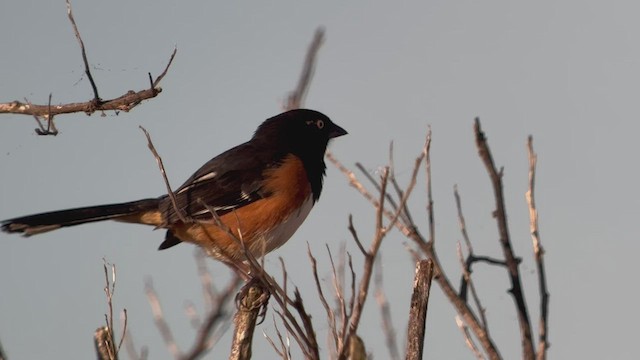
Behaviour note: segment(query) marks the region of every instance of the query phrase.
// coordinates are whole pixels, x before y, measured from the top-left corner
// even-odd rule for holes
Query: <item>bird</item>
[[[308,109],[294,109],[269,118],[260,124],[250,140],[221,153],[204,164],[176,190],[169,194],[127,202],[67,209],[36,214],[1,221],[1,231],[9,233],[18,233],[29,236],[77,225],[108,220],[149,225],[157,229],[167,229],[164,240],[158,250],[167,249],[184,242],[200,246],[209,256],[226,264],[246,276],[249,271],[246,263],[248,251],[255,257],[261,257],[281,246],[289,240],[305,219],[321,195],[326,168],[324,156],[330,140],[348,133],[321,112]]]

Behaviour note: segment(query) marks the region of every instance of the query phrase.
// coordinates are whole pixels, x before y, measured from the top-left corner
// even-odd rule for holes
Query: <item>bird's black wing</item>
[[[217,156],[206,163],[198,170],[179,188],[174,192],[177,206],[185,217],[197,220],[212,219],[211,210],[215,210],[219,216],[269,195],[262,187],[264,170],[278,162],[278,155],[268,149],[258,148],[252,142],[247,142],[231,149]],[[160,207],[167,225],[180,220],[169,197],[163,196]]]

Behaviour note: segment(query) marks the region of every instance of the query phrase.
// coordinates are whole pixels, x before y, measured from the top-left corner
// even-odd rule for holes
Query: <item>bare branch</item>
[[[177,53],[177,47],[174,47],[174,49],[167,64],[162,72],[152,83],[152,89],[157,89],[159,94],[161,90],[158,86],[161,81],[166,75]],[[151,75],[149,72],[149,76],[151,77]]]
[[[234,317],[235,331],[229,360],[246,360],[251,359],[252,349],[252,341],[256,323],[261,307],[265,290],[261,286],[251,285],[248,284],[249,287],[242,293],[246,295],[238,304],[237,312]]]
[[[464,280],[462,287],[461,285],[460,297],[466,301],[467,300],[466,291],[467,285],[471,291],[472,297],[480,315],[481,325],[487,334],[489,333],[488,324],[485,314],[485,309],[482,305],[476,290],[475,285],[471,277],[470,269],[471,263],[464,260],[462,248],[459,242],[457,245],[457,250],[458,256],[462,270],[463,275],[462,276]],[[468,257],[471,258],[471,252]]]
[[[467,232],[465,219],[462,210],[461,198],[460,197],[457,186],[454,186],[454,194],[457,210],[459,223],[462,235],[467,247],[468,255],[467,261],[465,261],[462,252],[462,248],[460,244],[457,245],[458,254],[463,273],[460,290],[460,296],[466,300],[466,290],[467,286],[470,288],[472,295],[480,316],[481,324],[486,332],[488,333],[488,323],[485,314],[485,310],[481,303],[474,284],[471,278],[471,268],[472,264],[476,258],[473,252],[473,248]]]
[[[439,261],[432,242],[428,242],[420,233],[414,223],[405,223],[398,221],[394,224],[400,232],[409,239],[413,241],[426,256],[433,261],[434,269],[434,274],[439,285],[450,302],[464,321],[477,337],[488,357],[493,360],[501,359],[499,352],[489,335],[483,329],[475,315],[464,300],[461,299],[444,272],[442,266]],[[342,173],[346,175],[350,185],[360,192],[376,209],[380,209],[380,203],[362,184],[353,172],[347,168],[331,154],[327,154],[327,159],[337,167]],[[389,219],[394,218],[394,214],[385,210],[383,215]],[[428,151],[425,146],[423,153]],[[428,211],[434,211],[431,207]]]
[[[291,359],[290,346],[286,345],[290,342],[287,336],[287,344],[285,344],[282,334],[278,326],[274,315],[273,319],[273,323],[279,342],[279,348],[271,338],[263,331],[263,335],[267,340],[270,344],[276,353],[283,359],[287,360]]]
[[[97,106],[93,106],[91,102],[70,103],[52,106],[46,105],[38,105],[16,101],[5,103],[0,103],[0,114],[8,114],[29,115],[45,117],[63,114],[77,113],[81,113],[91,114],[97,111],[123,111],[128,112],[143,101],[156,97],[162,90],[161,88],[138,90],[137,92],[129,91],[125,94],[119,97],[109,100],[103,101]]]
[[[115,340],[113,310],[113,297],[115,292],[116,280],[116,269],[115,265],[107,263],[103,258],[103,265],[105,280],[105,285],[104,290],[107,302],[108,312],[105,316],[105,321],[106,325],[97,329],[94,333],[94,342],[98,359],[107,359],[114,360],[118,358],[118,354],[124,339],[127,333],[127,321],[126,308],[123,312],[123,327],[120,341],[116,347]]]
[[[289,95],[285,108],[287,110],[295,109],[301,107],[311,82],[313,75],[318,52],[324,40],[324,29],[320,27],[316,29],[313,39],[307,51],[305,60],[302,72],[295,90]]]
[[[348,229],[362,254],[366,256],[367,251],[364,248],[360,240],[356,230],[353,224],[353,216],[350,214],[348,218],[349,226],[348,224]]]
[[[432,191],[431,170],[430,151],[431,141],[431,129],[429,126],[425,143],[423,150],[423,154],[425,158],[426,183],[427,189],[427,209],[429,229],[429,243],[433,244],[435,240],[435,227],[434,216]]]
[[[117,354],[115,350],[115,345],[113,342],[113,335],[108,326],[104,326],[97,329],[94,333],[94,343],[97,356],[99,360],[117,360]]]
[[[189,222],[182,213],[181,209],[179,209],[175,195],[173,192],[166,174],[162,159],[156,150],[152,142],[150,135],[144,127],[140,126],[139,127],[143,132],[147,139],[148,143],[148,147],[156,160],[162,176],[166,187],[167,193],[171,201],[175,211],[180,220],[184,223]]]
[[[84,43],[80,35],[77,25],[73,16],[72,8],[69,0],[66,0],[67,10],[68,16],[73,28],[76,37],[79,43],[81,50],[82,57],[85,69],[85,73],[89,80],[94,94],[94,98],[93,102],[97,105],[101,102],[96,84],[91,73],[87,57]]]
[[[365,257],[364,267],[356,298],[349,322],[349,332],[342,335],[347,336],[344,340],[345,346],[339,350],[338,360],[346,359],[347,353],[349,349],[349,340],[356,334],[360,321],[367,296],[375,260],[382,241],[386,234],[386,229],[383,224],[383,215],[384,203],[388,181],[389,173],[389,168],[385,167],[382,172],[380,185],[381,189],[378,201],[380,205],[376,210],[376,216],[375,233],[374,238]]]
[[[148,356],[148,349],[145,347],[142,348],[139,356],[134,343],[133,338],[130,332],[127,332],[124,337],[125,343],[124,342],[125,348],[130,359],[137,360],[147,360]]]
[[[526,194],[526,198],[529,210],[530,220],[530,229],[532,240],[535,259],[537,267],[540,301],[539,337],[537,359],[540,360],[545,360],[549,346],[548,339],[548,326],[549,296],[546,279],[546,272],[544,264],[544,250],[541,244],[538,223],[538,214],[535,202],[534,192],[535,188],[535,180],[537,161],[537,155],[534,151],[533,146],[533,139],[530,135],[528,139],[529,177],[529,188]]]
[[[410,309],[407,337],[407,343],[406,360],[419,360],[423,358],[423,351],[425,335],[425,328],[431,283],[434,272],[434,265],[432,260],[427,259],[417,263]]]
[[[333,311],[329,305],[322,288],[318,274],[317,265],[317,260],[313,255],[310,248],[309,244],[307,243],[308,247],[308,251],[307,253],[311,263],[314,279],[321,303],[326,313],[329,325],[329,329],[331,337],[334,341],[334,346],[338,347],[338,342],[340,338],[338,335],[335,316]]]
[[[511,288],[509,291],[514,299],[516,306],[520,328],[523,355],[523,359],[535,359],[535,351],[532,338],[530,321],[524,295],[522,288],[520,274],[518,267],[519,262],[516,258],[513,252],[508,228],[502,181],[502,170],[498,171],[495,165],[484,133],[481,128],[479,119],[476,117],[474,128],[476,143],[478,149],[479,155],[485,166],[491,179],[494,191],[496,207],[495,215],[500,235],[500,242],[508,269],[511,283]]]
[[[221,320],[227,317],[226,305],[231,302],[231,300],[242,280],[240,276],[234,273],[234,277],[230,280],[228,285],[224,291],[215,297],[215,306],[212,306],[205,320],[199,329],[194,343],[188,353],[181,356],[181,360],[195,360],[210,350],[214,343],[211,338],[211,335],[216,325],[220,324]]]
[[[50,92],[47,107],[47,115],[42,117],[47,121],[47,126],[45,127],[40,120],[39,116],[33,115],[33,116],[37,123],[39,127],[35,130],[38,135],[51,135],[55,136],[59,133],[53,121],[54,116],[51,113],[51,107],[52,95]],[[27,101],[28,105],[30,103]]]
[[[470,331],[468,326],[466,326],[464,322],[458,314],[455,318],[457,325],[463,334],[465,342],[475,356],[479,360],[484,360],[485,358],[473,339]]]
[[[39,105],[33,104],[28,101],[24,103],[17,101],[6,103],[0,103],[0,114],[7,114],[30,115],[43,118],[48,119],[50,123],[51,131],[43,131],[42,135],[57,134],[57,130],[52,122],[53,117],[56,115],[82,112],[89,115],[97,111],[123,111],[128,112],[145,100],[152,99],[163,91],[158,85],[159,83],[167,73],[177,53],[177,48],[174,48],[169,61],[160,76],[152,82],[152,87],[144,90],[136,91],[131,90],[119,97],[108,100],[100,100],[97,104],[95,99],[87,102],[73,103],[51,106],[51,93],[49,104],[45,105]]]
[[[127,333],[128,317],[126,308],[125,310],[124,308],[121,317],[121,321],[123,324],[122,334],[119,343],[117,347],[116,354],[118,354],[119,353],[122,346]]]
[[[196,261],[198,274],[199,276],[202,289],[205,306],[208,310],[209,309],[213,308],[216,297],[216,292],[211,274],[210,273],[207,266],[207,257],[204,249],[198,247],[195,251],[194,256]]]
[[[161,305],[157,294],[153,286],[151,279],[147,279],[145,286],[145,292],[151,307],[154,318],[154,321],[169,351],[175,359],[179,358],[181,353],[170,328],[164,317]]]
[[[389,353],[390,359],[395,360],[399,360],[400,358],[397,344],[396,335],[392,320],[390,306],[385,294],[383,283],[382,261],[377,261],[375,268],[375,274],[374,278],[375,292],[374,291],[375,298],[380,310],[382,321],[382,327]]]

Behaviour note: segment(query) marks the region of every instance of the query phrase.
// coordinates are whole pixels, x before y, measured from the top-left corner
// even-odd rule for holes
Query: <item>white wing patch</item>
[[[176,193],[176,194],[180,194],[187,191],[193,187],[196,184],[203,181],[211,179],[217,176],[217,172],[213,171],[215,172],[210,172],[203,175],[195,179],[194,180],[191,184],[185,187]]]

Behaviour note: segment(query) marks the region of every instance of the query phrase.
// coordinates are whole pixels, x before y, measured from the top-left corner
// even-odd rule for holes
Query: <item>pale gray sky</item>
[[[460,276],[454,248],[460,238],[452,195],[453,184],[459,185],[469,230],[477,252],[499,256],[491,189],[472,140],[472,119],[479,115],[498,164],[505,167],[505,189],[514,248],[524,260],[521,267],[534,321],[538,318],[537,291],[524,196],[527,181],[526,136],[532,133],[539,157],[538,204],[551,293],[550,358],[629,359],[635,353],[638,293],[633,275],[639,246],[635,233],[639,201],[632,191],[640,179],[636,157],[638,85],[640,74],[639,3],[628,1],[544,1],[532,3],[501,1],[344,2],[264,2],[86,1],[74,3],[74,10],[103,99],[147,86],[147,72],[158,75],[175,45],[179,53],[163,84],[163,94],[127,114],[59,117],[59,137],[36,137],[32,118],[4,115],[0,124],[0,219],[55,209],[137,199],[163,194],[165,188],[138,124],[147,128],[164,160],[172,184],[178,185],[211,156],[247,139],[262,120],[279,112],[282,101],[295,84],[306,48],[317,25],[326,26],[327,36],[306,106],[324,112],[351,134],[332,143],[332,150],[345,164],[364,163],[373,173],[386,162],[388,143],[394,139],[398,177],[406,181],[416,154],[420,151],[428,124],[432,127],[433,190],[436,209],[437,250],[451,276]],[[128,310],[130,328],[138,346],[147,345],[152,359],[170,358],[153,323],[143,288],[144,279],[151,275],[180,346],[187,349],[194,335],[183,310],[188,299],[203,307],[190,245],[157,252],[164,233],[136,225],[105,223],[54,232],[28,239],[0,234],[0,341],[11,359],[93,357],[92,333],[104,320],[102,257],[117,264],[119,275],[114,308]],[[0,30],[4,42],[0,70],[0,102],[26,98],[43,104],[52,91],[54,103],[87,100],[91,95],[63,1],[8,0],[0,8]],[[307,241],[326,266],[325,242],[336,251],[344,240],[350,252],[358,253],[345,228],[351,212],[363,238],[372,235],[373,211],[331,165],[322,199],[294,238],[266,260],[275,269],[281,255],[292,270],[291,279],[316,311],[314,319],[319,335],[327,329],[317,303],[306,256]],[[504,272],[479,266],[474,272],[488,311],[492,334],[506,359],[520,357],[517,323]],[[402,236],[393,232],[381,247],[387,290],[399,339],[403,344],[413,270]],[[427,357],[434,359],[473,359],[456,328],[452,309],[435,286],[428,313]],[[371,300],[361,335],[377,360],[388,357],[381,335],[377,308]],[[273,333],[270,317],[260,327],[254,343],[261,358],[276,358],[259,332]],[[421,182],[412,204],[416,217],[424,214],[424,187]],[[208,358],[226,357],[229,339],[227,335]],[[211,263],[215,272],[225,273],[223,265]]]

